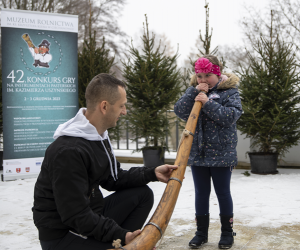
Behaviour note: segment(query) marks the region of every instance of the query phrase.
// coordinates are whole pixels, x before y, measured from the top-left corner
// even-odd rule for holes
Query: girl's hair
[[[210,61],[210,62],[220,67],[220,71],[222,74],[223,66],[222,64],[217,57],[213,55],[208,54],[201,57],[206,58]],[[198,83],[197,82],[197,78],[195,73],[191,78],[190,82],[190,86],[192,86],[196,87]],[[198,59],[193,63],[193,67],[195,67],[195,64]]]
[[[216,56],[208,54],[209,55],[203,55],[202,57],[206,58],[212,63],[220,67],[220,71],[222,74],[223,66],[223,65]]]

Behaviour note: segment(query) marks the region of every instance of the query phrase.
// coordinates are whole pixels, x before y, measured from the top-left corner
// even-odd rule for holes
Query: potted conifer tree
[[[300,138],[300,110],[299,105],[300,101],[299,74],[299,68],[296,61],[295,53],[292,45],[289,45],[279,39],[278,35],[274,36],[272,33],[272,24],[269,38],[264,38],[262,35],[253,46],[255,52],[254,56],[248,53],[250,63],[248,68],[244,68],[239,72],[240,76],[240,94],[244,112],[237,124],[239,129],[246,137],[251,139],[252,148],[255,148],[257,152],[249,152],[251,168],[251,173],[262,174],[274,174],[278,173],[277,168],[278,155],[284,155],[292,146],[297,145]]]
[[[168,124],[170,121],[166,114],[168,109],[172,108],[178,98],[181,91],[180,88],[181,77],[180,72],[176,65],[177,53],[173,56],[169,56],[160,50],[161,45],[155,46],[155,35],[153,34],[150,36],[148,28],[147,15],[144,27],[144,33],[141,38],[143,43],[142,51],[140,51],[131,44],[129,51],[129,55],[125,61],[122,61],[123,67],[123,76],[126,82],[127,86],[128,111],[127,118],[131,124],[131,128],[132,134],[137,136],[132,140],[137,140],[141,138],[145,139],[145,145],[142,149],[144,162],[145,166],[156,166],[164,163],[164,148],[168,148],[165,142],[166,133],[169,133]]]

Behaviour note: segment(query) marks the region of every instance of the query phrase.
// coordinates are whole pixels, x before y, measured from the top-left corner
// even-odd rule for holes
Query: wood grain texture
[[[154,213],[149,222],[154,223],[160,227],[164,234],[171,217],[180,191],[181,185],[177,180],[169,180],[161,199]],[[161,237],[160,231],[153,225],[146,225],[140,234],[132,241],[128,244],[122,247],[123,249],[130,250],[152,250]],[[178,169],[174,170],[171,176],[178,179],[183,183],[183,180],[188,160],[189,155],[191,150],[193,139],[193,135],[189,135],[184,138],[179,148],[176,159],[174,165],[178,165]],[[186,125],[185,129],[193,133],[194,135],[200,111],[202,107],[202,102],[195,102]],[[121,247],[117,249],[122,250]],[[115,249],[109,249],[112,250],[117,250]]]

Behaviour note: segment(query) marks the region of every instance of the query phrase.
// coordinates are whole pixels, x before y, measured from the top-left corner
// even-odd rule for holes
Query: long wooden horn
[[[193,138],[200,111],[202,107],[202,102],[196,101],[191,112],[184,131],[190,134],[184,138],[179,148],[177,155],[176,160],[174,165],[178,165],[178,169],[174,170],[169,180],[162,197],[155,212],[150,220],[145,226],[141,233],[136,237],[128,244],[122,247],[117,249],[122,250],[152,250],[155,245],[159,241],[166,229],[174,209],[177,200],[184,176],[193,140]],[[117,250],[115,249],[109,249],[112,250]]]

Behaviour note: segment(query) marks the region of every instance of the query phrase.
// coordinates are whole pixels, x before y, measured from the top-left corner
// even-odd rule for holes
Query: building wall
[[[238,165],[241,167],[245,167],[250,166],[250,162],[249,157],[246,152],[250,152],[250,140],[249,138],[245,138],[245,135],[241,135],[240,131],[238,131],[238,144],[237,148],[238,160]],[[286,153],[284,157],[280,159],[278,164],[279,166],[294,167],[300,167],[300,145],[291,148],[288,153]]]
[[[237,147],[238,165],[241,167],[250,167],[250,161],[249,157],[246,152],[250,151],[250,139],[245,137],[243,134],[242,136],[239,130],[238,131],[238,143]]]

